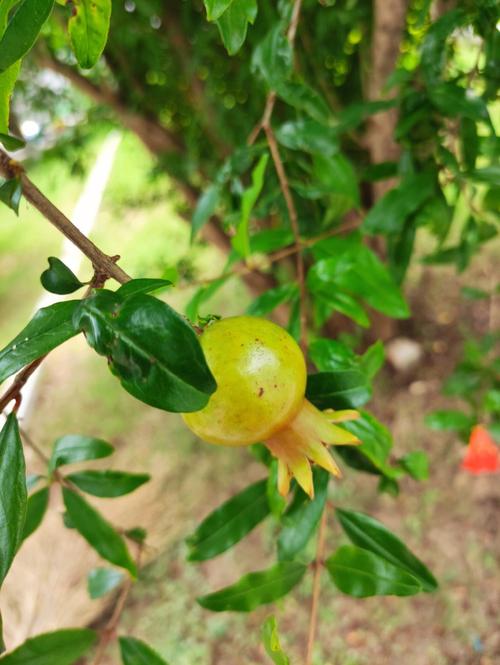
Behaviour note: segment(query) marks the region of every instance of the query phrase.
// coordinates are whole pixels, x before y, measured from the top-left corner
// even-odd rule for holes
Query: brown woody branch
[[[321,519],[318,536],[316,556],[314,564],[314,573],[309,630],[305,665],[312,665],[313,652],[317,628],[318,609],[320,589],[320,579],[324,555],[327,518],[327,506],[325,506]]]

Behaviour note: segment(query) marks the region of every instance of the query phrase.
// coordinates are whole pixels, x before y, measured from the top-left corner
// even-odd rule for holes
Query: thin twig
[[[102,631],[101,636],[92,665],[100,665],[106,650],[110,642],[114,637],[133,585],[133,579],[129,576],[124,583],[117,598],[115,606],[111,616],[105,627]],[[143,544],[139,542],[136,559],[136,566],[139,571],[143,549]]]
[[[128,281],[132,278],[116,264],[116,257],[110,257],[103,252],[72,223],[36,186],[26,175],[22,166],[14,160],[4,151],[0,149],[0,173],[8,178],[19,177],[21,182],[24,197],[52,224],[90,259],[95,269],[112,277],[122,284]]]
[[[320,523],[317,543],[317,547],[314,571],[313,587],[309,628],[306,659],[305,665],[312,665],[313,652],[316,634],[320,588],[320,579],[323,563],[327,518],[327,506],[325,506]]]
[[[33,361],[21,370],[17,375],[11,386],[7,390],[4,395],[0,397],[0,412],[4,410],[11,401],[16,400],[16,405],[15,410],[19,409],[21,391],[28,380],[47,356],[45,355]]]
[[[49,465],[49,458],[45,454],[34,441],[25,429],[19,425],[19,430],[22,437],[26,442],[28,446],[32,449],[39,458],[45,465]]]

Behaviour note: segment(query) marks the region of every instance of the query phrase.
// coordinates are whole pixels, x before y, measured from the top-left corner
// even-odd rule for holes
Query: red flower
[[[461,468],[472,474],[478,474],[500,472],[500,450],[495,443],[484,426],[478,424],[472,428],[467,451],[462,463]]]

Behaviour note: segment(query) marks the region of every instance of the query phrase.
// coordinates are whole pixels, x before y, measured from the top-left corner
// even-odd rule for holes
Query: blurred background
[[[369,512],[401,536],[434,572],[442,587],[437,593],[413,598],[375,598],[362,601],[342,596],[323,578],[316,660],[323,665],[378,665],[403,662],[409,665],[490,664],[500,663],[500,607],[498,511],[500,507],[499,475],[470,476],[460,469],[464,449],[458,433],[432,430],[425,416],[437,409],[463,408],[462,394],[453,388],[454,369],[464,358],[472,365],[483,339],[500,327],[500,303],[495,291],[499,279],[500,239],[490,240],[459,275],[453,265],[428,266],[421,261],[432,243],[425,229],[417,237],[417,248],[404,286],[413,317],[399,324],[386,341],[387,363],[378,378],[372,410],[394,435],[396,457],[416,448],[427,451],[430,461],[430,479],[420,484],[404,478],[399,498],[377,492],[377,478],[346,471],[344,480],[331,489],[333,504]],[[122,623],[176,665],[254,665],[267,662],[260,641],[260,626],[270,610],[263,608],[250,615],[208,613],[196,604],[195,597],[235,581],[245,572],[263,567],[273,559],[274,525],[268,521],[228,553],[202,565],[187,564],[185,538],[208,512],[247,484],[264,476],[264,469],[247,450],[228,450],[196,441],[179,417],[150,408],[125,393],[101,359],[77,337],[50,354],[32,388],[22,419],[34,440],[46,451],[57,436],[68,433],[88,434],[110,441],[116,448],[114,467],[152,474],[152,481],[127,498],[95,502],[114,523],[147,528],[146,566],[129,602]],[[195,283],[217,275],[225,259],[219,248],[201,239],[192,245],[183,194],[139,135],[115,105],[91,95],[61,70],[70,65],[51,62],[44,68],[27,65],[13,101],[13,123],[28,145],[19,155],[36,185],[70,217],[96,209],[90,236],[107,254],[121,256],[120,265],[133,277],[171,277],[178,285],[160,296],[181,311],[196,291]],[[1,602],[6,643],[13,647],[34,633],[72,625],[103,625],[110,600],[89,600],[86,588],[87,571],[99,561],[79,536],[64,528],[59,498],[54,495],[42,527],[24,544],[3,586]],[[60,234],[23,200],[18,218],[3,205],[0,214],[0,346],[4,346],[24,326],[44,295],[39,279],[49,256],[62,256],[65,250]],[[309,578],[276,609],[283,643],[294,662],[301,662],[307,636],[311,582]],[[202,312],[225,316],[241,313],[253,298],[246,285],[232,277],[202,308]],[[144,88],[132,93],[153,104],[159,69],[152,66]],[[243,100],[222,89],[217,99],[228,108]],[[338,545],[345,536],[334,526],[327,531],[330,547]],[[84,259],[78,271],[81,279],[91,279],[91,265]],[[464,59],[475,38],[465,35],[461,55]],[[39,472],[37,459],[28,457],[29,472]],[[491,106],[493,120],[499,125],[498,103]],[[111,648],[107,663],[118,662]],[[124,11],[133,12],[132,2],[126,2]],[[351,328],[351,340],[361,334]]]

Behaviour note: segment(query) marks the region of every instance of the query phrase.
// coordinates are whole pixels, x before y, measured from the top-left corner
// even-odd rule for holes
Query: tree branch
[[[320,579],[323,563],[327,518],[327,506],[325,505],[320,524],[318,536],[316,557],[314,567],[313,591],[312,594],[310,620],[308,637],[307,650],[305,665],[312,665],[314,644],[316,635],[320,586]]]

